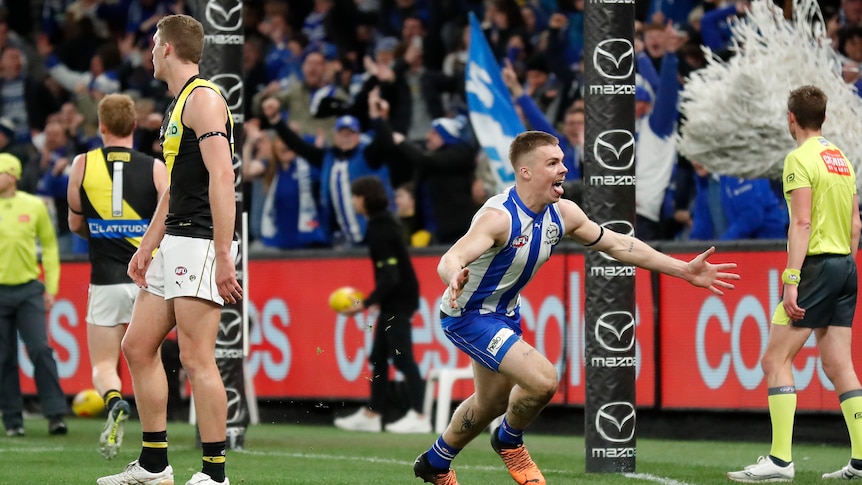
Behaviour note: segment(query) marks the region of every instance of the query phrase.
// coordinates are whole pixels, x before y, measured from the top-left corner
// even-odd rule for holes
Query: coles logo
[[[175,274],[178,276],[182,276],[188,273],[187,267],[179,266],[175,268]]]
[[[21,223],[28,223],[30,220],[30,216],[27,214],[22,214],[18,216],[18,221]]]
[[[618,443],[629,442],[634,437],[635,429],[635,409],[632,403],[621,401],[604,404],[598,411],[596,415],[595,424],[596,430],[603,439],[609,442]]]
[[[634,70],[634,49],[633,45],[629,40],[620,38],[612,38],[601,41],[597,44],[593,53],[593,65],[597,73],[606,79],[617,80],[628,79],[632,74]]]

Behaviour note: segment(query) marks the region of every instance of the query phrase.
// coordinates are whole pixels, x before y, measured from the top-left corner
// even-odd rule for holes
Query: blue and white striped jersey
[[[460,316],[462,312],[478,311],[482,313],[498,313],[512,315],[520,304],[520,293],[522,289],[549,258],[565,232],[561,213],[557,203],[548,205],[542,213],[534,213],[521,201],[513,187],[491,198],[481,208],[495,208],[509,215],[510,225],[510,234],[506,245],[492,247],[468,266],[470,273],[469,279],[457,301],[460,308],[454,309],[449,306],[449,288],[444,292],[440,311],[450,316]]]

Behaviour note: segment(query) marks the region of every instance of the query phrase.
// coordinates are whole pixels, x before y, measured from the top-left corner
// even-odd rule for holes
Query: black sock
[[[862,459],[857,459],[853,458],[850,460],[850,464],[854,469],[858,470],[862,470]]]
[[[790,462],[785,461],[775,457],[776,456],[770,455],[769,454],[769,459],[776,465],[780,466],[781,467],[786,467],[790,465]]]
[[[112,389],[105,393],[103,397],[105,404],[106,410],[110,411],[116,402],[122,399],[121,393],[118,390]]]
[[[139,460],[140,465],[149,472],[154,473],[163,471],[168,465],[168,458],[167,454],[168,450],[167,434],[165,430],[158,432],[142,432],[142,448]]]
[[[202,472],[208,475],[216,482],[223,482],[225,479],[226,441],[219,441],[221,442],[202,443]]]

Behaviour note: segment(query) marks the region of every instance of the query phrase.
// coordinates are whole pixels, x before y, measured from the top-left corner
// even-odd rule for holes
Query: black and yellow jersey
[[[89,230],[89,251],[91,263],[91,284],[104,285],[108,284],[131,283],[126,273],[129,261],[138,247],[158,203],[158,194],[153,179],[153,164],[158,162],[154,158],[132,149],[117,147],[105,147],[86,152],[84,173],[80,191],[83,215]]]
[[[209,173],[203,161],[199,147],[198,134],[182,122],[183,108],[188,97],[196,88],[210,88],[221,94],[218,86],[195,75],[189,80],[169,106],[164,118],[160,134],[161,143],[170,181],[170,201],[166,224],[166,234],[181,236],[213,239],[213,224],[209,198]],[[233,118],[225,102],[227,117],[225,131],[229,139],[232,157],[234,152]]]

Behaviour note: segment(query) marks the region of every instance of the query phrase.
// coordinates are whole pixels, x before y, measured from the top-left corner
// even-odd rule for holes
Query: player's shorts
[[[468,354],[471,358],[490,370],[498,372],[500,364],[508,350],[521,338],[521,315],[517,312],[511,317],[495,313],[481,314],[477,311],[462,313],[461,317],[453,317],[441,313],[441,324],[448,339],[458,348]]]
[[[130,322],[134,302],[139,290],[135,283],[104,285],[90,285],[87,308],[86,323],[98,326],[111,327],[121,324],[126,324]]]
[[[193,297],[211,301],[219,305],[224,305],[224,300],[218,293],[215,278],[215,253],[214,240],[170,235],[165,235],[157,252],[146,274],[147,286],[145,290],[167,300],[179,297]],[[238,243],[234,240],[231,244],[231,256],[235,260],[238,250]]]
[[[857,271],[854,259],[849,255],[825,255],[806,256],[801,269],[797,305],[805,310],[805,317],[801,320],[793,322],[793,326],[808,328],[824,328],[831,326],[852,327],[857,297]],[[772,323],[785,325],[791,322],[781,302],[773,313]]]

